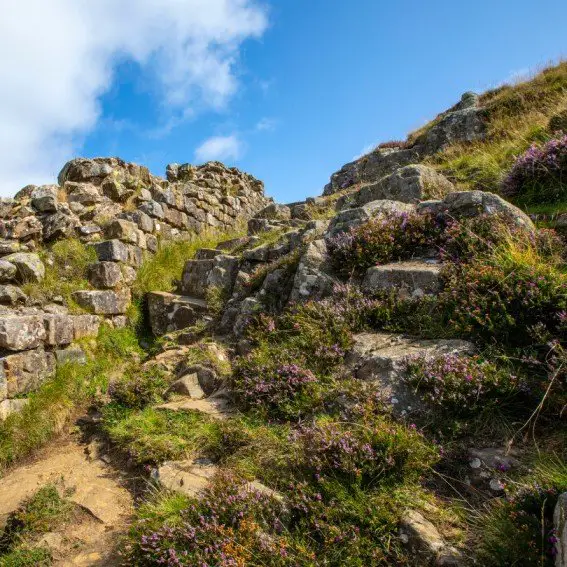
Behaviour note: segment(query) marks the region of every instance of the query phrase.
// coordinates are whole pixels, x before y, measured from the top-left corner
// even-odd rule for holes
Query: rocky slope
[[[520,194],[511,202],[501,196],[504,179],[516,162],[512,153],[502,158],[503,144],[525,151],[531,141],[561,149],[556,117],[567,108],[567,75],[563,64],[524,84],[479,96],[466,92],[459,103],[403,142],[390,142],[335,172],[320,197],[283,206],[265,198],[260,181],[220,164],[168,166],[167,181],[153,177],[144,168],[115,159],[73,160],[62,169],[58,186],[28,187],[2,205],[0,346],[3,350],[1,455],[4,466],[17,461],[22,426],[74,398],[53,397],[50,378],[76,390],[73,373],[86,385],[81,443],[105,440],[97,461],[118,464],[163,490],[144,493],[118,560],[130,565],[567,565],[565,430],[565,315],[567,311],[566,250],[562,235],[541,227]],[[178,241],[209,228],[215,237],[184,260],[168,289],[143,288],[144,321],[135,320],[128,308],[143,270],[158,270]],[[64,295],[26,293],[41,286],[52,262],[61,263],[56,244],[73,238],[96,255],[79,267],[71,256],[62,262],[72,271],[83,270],[85,281]],[[476,163],[478,176],[464,179],[465,160],[482,152],[501,167],[497,183]],[[8,550],[13,555],[41,547],[55,562],[70,557],[32,534]],[[511,128],[515,120],[531,124],[533,139],[519,138]],[[6,476],[13,485],[26,475],[16,467]],[[555,221],[562,215],[561,201],[550,199]],[[20,453],[29,455],[44,439]],[[501,133],[503,115],[510,133]]]

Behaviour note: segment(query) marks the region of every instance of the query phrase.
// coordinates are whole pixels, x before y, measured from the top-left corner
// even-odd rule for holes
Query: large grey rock
[[[164,488],[171,491],[183,494],[192,498],[200,496],[207,487],[218,470],[217,466],[207,459],[194,459],[185,461],[168,461],[164,463],[152,472],[152,477]]]
[[[135,223],[121,219],[115,219],[108,224],[105,229],[105,234],[108,239],[117,239],[132,244],[138,244],[139,240],[138,233],[139,229]]]
[[[418,297],[428,294],[434,294],[439,292],[442,284],[440,276],[441,270],[441,265],[434,263],[428,263],[421,261],[407,261],[371,267],[367,271],[363,283],[363,289],[371,293],[381,291],[395,289],[405,296]]]
[[[31,349],[35,348],[41,345],[46,337],[46,332],[44,327],[43,318],[39,315],[25,315],[10,314],[0,316],[0,348],[15,351]]]
[[[93,185],[84,183],[75,183],[69,182],[64,185],[67,192],[67,199],[69,203],[78,203],[85,206],[91,206],[101,202],[102,196],[98,188]]]
[[[150,217],[161,220],[165,218],[164,210],[161,204],[156,202],[152,200],[141,204],[138,209],[146,214]]]
[[[0,240],[0,256],[4,256],[15,253],[20,251],[21,246],[18,241],[8,240]]]
[[[53,354],[44,350],[43,348],[38,348],[34,350],[29,350],[8,355],[0,358],[0,368],[2,368],[7,386],[7,396],[12,397],[29,392],[37,388],[47,379],[52,376],[55,370],[55,358]]]
[[[91,182],[98,185],[107,176],[112,173],[114,166],[118,165],[118,160],[110,158],[106,159],[92,159],[78,158],[68,162],[63,168],[58,176],[58,181],[60,185],[64,185],[66,181],[81,182]]]
[[[18,287],[9,284],[7,285],[0,285],[0,304],[3,304],[15,306],[19,303],[25,303],[27,299],[26,294]]]
[[[290,301],[296,301],[310,299],[320,299],[329,295],[332,293],[333,287],[337,280],[332,274],[332,270],[325,240],[319,239],[309,244],[305,252],[301,258],[294,278]]]
[[[437,152],[452,144],[461,143],[468,143],[479,140],[483,140],[486,135],[486,112],[481,108],[472,106],[463,109],[447,113],[436,123],[432,126],[419,138],[418,143],[423,146],[425,153],[429,154]]]
[[[436,172],[433,168],[419,164],[413,164],[398,169],[391,174],[372,184],[361,187],[360,192],[353,194],[357,207],[373,201],[384,199],[409,203],[417,203],[422,200],[442,197],[455,190],[453,184],[444,176]]]
[[[100,318],[96,315],[85,314],[81,315],[77,315],[73,317],[73,326],[74,340],[81,339],[87,337],[93,337],[98,335],[100,324]]]
[[[59,366],[67,364],[85,364],[87,361],[87,357],[84,351],[80,347],[74,346],[70,346],[63,349],[58,349],[54,352],[56,360],[57,365]]]
[[[173,393],[190,397],[194,399],[201,399],[205,397],[205,393],[200,385],[197,373],[193,373],[185,375],[171,384],[167,391],[169,394]]]
[[[531,231],[535,230],[534,224],[528,216],[517,207],[508,202],[501,197],[493,193],[478,191],[463,191],[450,193],[441,201],[426,201],[419,204],[417,208],[419,212],[444,212],[457,219],[465,217],[472,217],[484,214],[491,215],[501,215],[509,219],[519,226],[523,227]]]
[[[192,297],[182,296],[164,292],[151,292],[147,294],[148,308],[150,323],[154,335],[160,336],[170,332],[183,329],[193,325],[206,314],[207,310],[206,302],[202,299]]]
[[[213,259],[213,266],[207,277],[207,287],[217,289],[224,297],[228,297],[232,292],[239,266],[239,260],[237,257],[220,254]]]
[[[56,185],[44,185],[34,189],[31,194],[31,204],[34,209],[40,212],[53,212],[57,210],[58,200],[58,195],[59,187]]]
[[[114,262],[104,261],[106,262],[100,262],[90,265],[88,271],[88,277],[90,282],[95,288],[104,289],[116,287],[121,282],[123,278],[122,270],[120,265]]]
[[[185,265],[182,276],[181,290],[183,294],[205,299],[208,287],[208,276],[214,266],[214,259],[210,259],[208,260],[188,260]]]
[[[377,216],[391,214],[402,214],[400,213],[415,211],[416,206],[413,204],[390,200],[378,200],[367,203],[360,207],[340,211],[330,222],[327,234],[330,236],[334,236],[340,233],[360,225]]]
[[[114,291],[108,290],[95,290],[97,291],[85,290],[77,291],[73,293],[73,298],[80,306],[94,314],[107,315],[118,315],[126,313],[130,303],[130,291],[128,289]]]
[[[357,378],[372,382],[377,386],[382,398],[391,404],[396,414],[402,415],[419,406],[419,400],[403,379],[405,375],[406,361],[409,356],[432,357],[449,354],[470,354],[474,352],[474,345],[466,341],[460,340],[425,340],[385,333],[362,333],[354,336],[354,343],[346,358],[346,363]]]
[[[420,513],[415,510],[408,510],[403,514],[400,524],[400,539],[411,551],[414,559],[419,559],[419,565],[450,566],[457,566],[464,565],[463,559],[460,553],[454,548],[446,544],[443,538],[435,526]]]
[[[4,257],[3,260],[9,262],[15,266],[17,271],[17,280],[21,282],[41,282],[45,276],[45,266],[37,254],[31,253],[18,252]]]
[[[358,183],[368,183],[375,182],[394,171],[400,167],[420,161],[420,148],[415,147],[407,149],[378,149],[356,160],[345,165],[338,171],[331,176],[330,183],[324,187],[323,195],[327,196],[347,188]]]
[[[291,211],[288,206],[282,205],[276,203],[272,203],[264,208],[256,214],[257,218],[284,220],[289,220],[291,217]]]
[[[0,282],[7,282],[12,281],[15,279],[17,272],[16,266],[12,263],[4,259],[0,259]]]
[[[99,261],[122,262],[128,262],[129,254],[127,245],[116,239],[115,239],[93,244],[93,248],[95,249]]]
[[[557,539],[555,546],[556,553],[555,564],[556,567],[567,567],[567,491],[559,496],[554,512],[554,526]]]

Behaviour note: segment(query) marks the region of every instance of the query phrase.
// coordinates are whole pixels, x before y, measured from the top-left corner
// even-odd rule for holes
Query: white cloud
[[[100,117],[99,97],[111,87],[116,62],[131,60],[139,64],[149,85],[156,86],[164,104],[182,116],[206,108],[222,108],[238,88],[236,67],[241,43],[250,37],[259,37],[267,27],[266,11],[254,0],[4,0],[0,13],[0,79],[0,194],[11,195],[25,183],[50,181],[79,145],[81,137],[95,126]]]
[[[207,139],[195,150],[195,159],[200,162],[204,162],[214,160],[230,160],[237,161],[243,152],[244,146],[241,140],[235,134],[227,136],[215,136]]]
[[[255,129],[258,131],[274,131],[277,125],[277,121],[275,119],[269,118],[262,118],[256,125]]]

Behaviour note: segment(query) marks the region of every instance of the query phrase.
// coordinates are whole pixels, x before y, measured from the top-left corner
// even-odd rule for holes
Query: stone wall
[[[167,179],[153,176],[147,168],[115,158],[78,159],[68,162],[59,174],[57,185],[26,186],[14,198],[0,200],[0,420],[26,403],[17,397],[32,390],[54,373],[57,363],[84,356],[71,344],[77,339],[97,334],[101,319],[106,319],[112,326],[124,326],[127,322],[126,313],[131,301],[130,287],[145,256],[157,250],[159,240],[179,239],[210,229],[225,231],[249,219],[272,202],[264,193],[263,183],[249,175],[214,161],[201,166],[171,164],[167,168]],[[76,290],[72,299],[85,311],[84,315],[72,315],[62,297],[43,302],[29,301],[21,286],[29,281],[41,284],[46,270],[38,251],[56,240],[76,238],[94,248],[98,261],[89,266],[88,279],[93,289]]]

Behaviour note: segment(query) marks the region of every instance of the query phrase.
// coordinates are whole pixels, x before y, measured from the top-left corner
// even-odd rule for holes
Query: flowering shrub
[[[303,451],[305,467],[318,477],[348,478],[351,483],[363,484],[394,476],[405,477],[419,475],[434,461],[435,454],[418,432],[390,421],[383,416],[366,413],[355,419],[357,423],[349,423],[320,420],[313,425],[300,427],[294,435],[295,440],[299,443]]]
[[[132,543],[127,551],[128,564],[147,566],[161,565],[174,567],[189,566],[242,567],[248,565],[293,565],[287,559],[287,543],[279,535],[283,529],[282,519],[284,514],[281,504],[272,497],[226,474],[216,481],[206,492],[203,498],[182,511],[180,520],[173,525],[163,524],[156,528],[153,523],[142,519],[133,528]]]
[[[495,339],[500,343],[507,346],[525,346],[531,344],[530,329],[537,325],[542,325],[552,334],[556,336],[560,322],[560,314],[567,309],[567,279],[561,274],[542,264],[532,265],[511,262],[509,266],[501,265],[481,264],[476,262],[468,265],[456,266],[446,272],[446,290],[439,297],[441,308],[446,314],[448,324],[455,334],[491,342]]]
[[[501,369],[477,356],[469,357],[454,355],[444,355],[435,358],[417,357],[411,357],[406,360],[407,382],[419,391],[422,397],[431,404],[446,409],[469,412],[473,412],[485,406],[488,398],[492,398],[498,403],[501,397],[505,397],[516,391],[519,385],[518,378],[505,370]]]
[[[296,413],[294,403],[302,396],[316,395],[315,389],[311,387],[318,380],[313,373],[295,364],[271,365],[255,365],[252,359],[243,359],[237,368],[234,383],[235,393],[243,404],[249,407],[263,408],[273,415],[287,415]]]
[[[364,273],[371,266],[410,258],[418,255],[426,249],[438,247],[442,241],[446,222],[442,216],[404,212],[379,216],[347,232],[341,233],[328,240],[328,247],[335,270],[345,276]]]
[[[567,134],[557,138],[550,140],[541,146],[534,144],[523,154],[518,157],[503,182],[503,193],[508,196],[516,196],[528,203],[557,202],[567,197]]]

